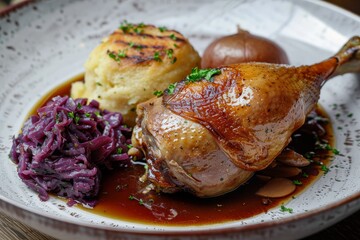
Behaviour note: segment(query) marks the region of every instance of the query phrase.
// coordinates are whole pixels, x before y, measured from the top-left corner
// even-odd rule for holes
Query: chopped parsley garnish
[[[132,48],[135,44],[134,42],[129,42],[129,46]]]
[[[69,118],[74,119],[75,116],[74,112],[70,112],[67,114]]]
[[[118,149],[117,147],[117,154],[121,154],[123,150],[121,150],[123,149],[119,147]]]
[[[144,205],[145,204],[144,200],[140,198],[141,199],[139,199],[132,195],[129,195],[129,200],[134,200],[138,201],[139,205]]]
[[[136,27],[135,29],[134,27],[134,32],[138,34],[142,33],[143,29],[142,29],[138,27]]]
[[[168,94],[173,94],[174,91],[176,87],[177,83],[173,83],[169,85],[167,90]]]
[[[194,68],[193,68],[190,74],[186,77],[186,81],[185,82],[187,83],[199,81],[202,79],[205,79],[209,81],[212,81],[212,77],[221,73],[221,71],[222,70],[213,68],[211,69],[199,69],[196,67]]]
[[[156,61],[161,62],[162,61],[160,57],[160,54],[157,50],[154,54],[153,59]]]
[[[170,84],[166,90],[166,93],[170,94],[174,94],[173,93],[176,87],[177,83],[173,83],[171,84]],[[159,97],[163,96],[164,92],[160,90],[157,90],[153,92],[154,95],[158,97]]]
[[[127,33],[132,27],[133,29],[133,24],[127,22],[127,20],[125,20],[120,24],[119,29],[120,29],[125,33]]]
[[[173,51],[174,53],[173,49],[167,49],[166,51],[166,55],[167,55],[169,59],[173,58]]]
[[[335,155],[339,155],[340,154],[339,150],[336,149],[332,147],[327,143],[320,143],[316,144],[316,149],[327,150],[332,151]]]
[[[116,54],[112,52],[109,51],[108,54],[108,56],[116,61],[118,61],[117,58]],[[119,60],[120,60],[120,59],[119,58]]]
[[[321,168],[322,172],[323,170],[325,175],[326,174],[331,170],[325,165],[322,165]]]
[[[95,111],[94,113],[97,117],[101,117],[101,115],[99,111]]]
[[[334,148],[331,149],[331,150],[335,155],[339,155],[340,154],[339,150],[338,150]]]
[[[153,92],[154,95],[158,97],[161,97],[163,95],[163,91],[159,90],[157,90]]]
[[[96,82],[96,85],[101,86],[103,85],[99,82]]]
[[[177,39],[178,38],[174,35],[176,34],[171,34],[170,37],[171,39],[176,41]]]
[[[92,115],[89,113],[85,113],[85,117],[90,117]]]
[[[172,49],[167,49],[166,52],[167,57],[170,59],[171,59],[171,63],[174,64],[177,60],[177,58],[173,56],[174,50]]]
[[[74,120],[76,125],[77,124],[78,124],[80,120],[80,117],[79,116],[75,116]]]
[[[67,116],[72,119],[74,120],[75,124],[79,124],[78,123],[80,119],[80,117],[79,116],[75,116],[74,112],[68,112]]]
[[[172,65],[173,64],[177,61],[177,58],[175,56],[171,61]]]
[[[163,32],[167,30],[168,29],[164,26],[158,28],[160,32]]]
[[[77,105],[77,109],[81,109],[82,107],[81,103],[78,103]]]
[[[145,27],[145,24],[143,23],[136,24],[128,23],[127,20],[125,20],[120,24],[119,29],[120,29],[125,33],[127,33],[131,31],[131,30],[136,33],[138,34],[142,33],[143,29],[141,29]]]
[[[143,27],[144,29],[145,25],[144,23],[139,23],[141,24],[135,25],[134,30],[135,33],[139,34],[143,32]]]
[[[113,52],[108,50],[108,56],[117,62],[120,62],[121,60],[121,58],[125,58],[126,56],[126,49],[124,50],[119,50],[117,54]]]
[[[280,211],[285,212],[293,213],[293,209],[292,208],[288,208],[283,205],[281,205],[280,210]]]
[[[118,56],[122,58],[126,57],[126,50],[119,50],[118,55]]]
[[[296,185],[300,186],[301,184],[302,186],[302,182],[299,180],[293,180],[293,184]]]
[[[128,149],[133,148],[132,144],[129,144],[127,145]]]
[[[306,173],[304,171],[302,174],[302,177],[307,178],[310,176]]]

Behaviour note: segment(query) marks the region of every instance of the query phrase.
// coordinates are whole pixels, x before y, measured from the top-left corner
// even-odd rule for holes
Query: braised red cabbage
[[[87,106],[87,99],[75,99],[57,96],[52,99],[44,106],[38,109],[36,114],[30,117],[25,123],[20,134],[13,141],[10,157],[14,163],[18,164],[18,175],[26,185],[38,193],[41,200],[45,201],[49,199],[49,192],[68,199],[68,205],[72,205],[77,202],[94,207],[99,190],[102,169],[130,165],[129,157],[127,153],[130,143],[131,129],[122,124],[122,114],[99,109],[99,103],[93,100]]]

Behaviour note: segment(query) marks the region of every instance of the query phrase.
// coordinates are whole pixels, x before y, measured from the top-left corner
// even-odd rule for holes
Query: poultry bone
[[[217,67],[218,74],[207,80],[203,78],[189,83],[188,78],[178,83],[173,91],[167,89],[162,97],[156,97],[138,105],[137,110],[137,124],[134,129],[132,139],[133,146],[143,151],[149,168],[148,178],[157,189],[170,193],[182,190],[190,192],[199,197],[212,197],[224,194],[235,189],[246,182],[255,172],[264,169],[274,161],[291,140],[291,136],[305,121],[306,117],[315,107],[318,101],[321,87],[328,79],[341,74],[360,71],[360,37],[352,37],[339,52],[329,59],[313,65],[296,67],[262,63],[246,63]]]

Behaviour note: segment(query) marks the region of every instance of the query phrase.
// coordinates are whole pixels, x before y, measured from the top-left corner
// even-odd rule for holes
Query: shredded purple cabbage
[[[57,96],[52,99],[44,106],[37,110],[37,114],[30,117],[25,123],[19,136],[13,139],[13,144],[10,153],[11,160],[18,165],[18,175],[26,185],[38,193],[41,200],[45,201],[49,199],[49,192],[68,199],[68,205],[72,205],[77,202],[93,207],[96,203],[100,186],[101,172],[104,167],[109,169],[120,166],[126,166],[131,162],[127,153],[130,143],[131,129],[122,124],[122,114],[99,109],[99,103],[93,100],[87,105],[87,99],[75,99]]]

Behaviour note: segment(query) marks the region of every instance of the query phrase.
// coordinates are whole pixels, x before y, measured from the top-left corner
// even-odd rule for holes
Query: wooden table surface
[[[318,233],[308,237],[302,240],[317,240],[321,239],[332,240],[338,240],[345,239],[349,240],[354,239],[360,239],[360,210],[349,217],[334,225]],[[17,239],[26,240],[54,240],[54,238],[45,235],[36,230],[32,229],[21,223],[16,221],[1,213],[0,214],[0,240],[13,240]],[[360,0],[327,0],[327,1],[342,7],[359,15],[360,15]]]

